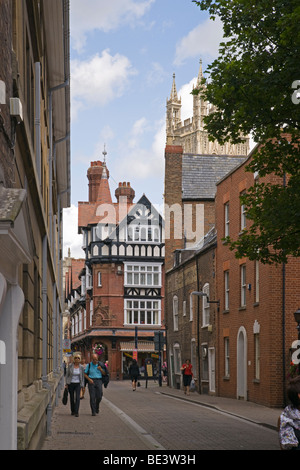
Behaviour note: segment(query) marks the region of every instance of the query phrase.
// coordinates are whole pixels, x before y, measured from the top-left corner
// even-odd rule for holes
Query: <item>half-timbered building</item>
[[[81,280],[80,319],[71,314],[71,324],[76,325],[76,329],[72,328],[72,349],[81,351],[85,359],[89,360],[91,352],[96,352],[103,361],[108,360],[111,379],[120,379],[128,376],[128,368],[133,358],[137,357],[142,372],[144,368],[145,359],[152,358],[154,364],[158,363],[158,356],[154,346],[154,332],[164,330],[164,225],[162,216],[145,195],[141,196],[137,203],[133,202],[135,194],[129,183],[120,183],[115,192],[116,202],[112,202],[109,184],[109,172],[104,161],[92,162],[87,174],[89,182],[89,201],[78,203],[78,230],[83,236],[83,249],[85,253],[85,265],[79,276]]]

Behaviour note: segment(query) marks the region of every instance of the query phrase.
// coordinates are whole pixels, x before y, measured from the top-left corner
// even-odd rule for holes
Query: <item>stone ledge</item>
[[[42,419],[46,417],[47,408],[49,404],[53,405],[57,388],[59,385],[61,377],[53,378],[53,376],[49,382],[50,389],[43,388],[31,397],[30,401],[25,402],[25,404],[18,414],[17,433],[17,446],[18,450],[26,450],[30,445],[30,443],[34,434],[39,428]],[[39,430],[40,434],[43,431]]]

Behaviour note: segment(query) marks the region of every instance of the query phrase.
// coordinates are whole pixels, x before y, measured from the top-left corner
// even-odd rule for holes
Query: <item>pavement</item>
[[[195,402],[204,406],[212,408],[225,413],[230,414],[260,425],[276,430],[279,416],[282,411],[282,408],[272,408],[260,405],[249,401],[213,396],[191,392],[190,396],[184,395],[184,391],[170,388],[170,387],[163,388],[160,392],[183,400]]]
[[[80,403],[79,417],[71,416],[69,402],[65,407],[59,398],[58,406],[53,411],[53,416],[51,422],[51,434],[46,437],[41,450],[99,450],[99,442],[101,449],[106,450],[154,450],[158,451],[163,449],[157,441],[119,408],[114,405],[109,399],[109,388],[104,392],[99,415],[93,417],[90,410],[88,389],[86,390],[85,397]],[[157,382],[149,381],[147,388],[154,392],[170,396],[176,399],[188,401],[238,417],[271,429],[277,430],[277,422],[282,409],[263,406],[247,401],[199,394],[192,391],[188,397],[182,390],[172,389],[163,383],[161,388]],[[126,381],[110,382],[109,386],[115,393],[122,393],[132,386]],[[126,397],[123,402],[126,410]],[[145,382],[140,383],[145,387]]]

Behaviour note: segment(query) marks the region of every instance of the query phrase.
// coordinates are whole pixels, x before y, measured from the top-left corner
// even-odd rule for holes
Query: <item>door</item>
[[[237,398],[247,400],[247,336],[245,328],[241,327],[239,330],[237,340]]]

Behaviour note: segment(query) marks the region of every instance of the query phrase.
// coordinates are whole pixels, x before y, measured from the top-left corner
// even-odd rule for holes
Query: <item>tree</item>
[[[205,118],[205,124],[211,139],[223,143],[229,140],[235,143],[241,142],[244,135],[252,134],[254,141],[260,144],[254,149],[251,161],[247,167],[248,171],[259,172],[259,182],[242,196],[251,227],[243,232],[236,241],[226,238],[230,248],[236,251],[236,257],[246,256],[252,259],[258,259],[265,263],[286,262],[288,255],[300,256],[300,154],[299,150],[300,134],[300,70],[299,66],[300,52],[300,7],[299,0],[204,0],[200,1],[192,0],[203,10],[208,10],[212,18],[219,16],[224,26],[224,41],[220,45],[218,59],[208,66],[209,80],[204,80],[202,92],[207,100],[214,106],[212,113]],[[282,184],[271,185],[263,183],[263,177],[272,174],[281,177]]]

